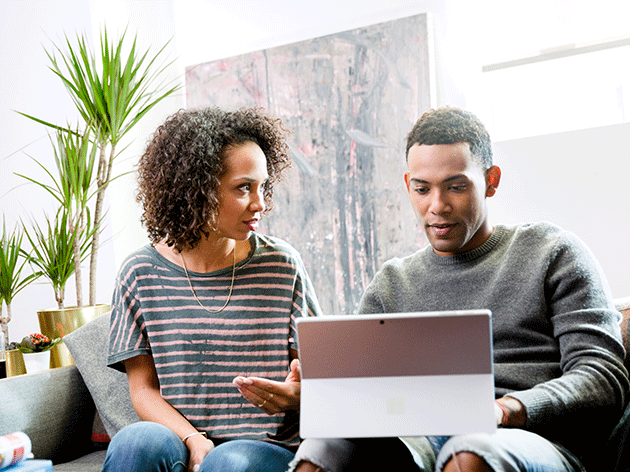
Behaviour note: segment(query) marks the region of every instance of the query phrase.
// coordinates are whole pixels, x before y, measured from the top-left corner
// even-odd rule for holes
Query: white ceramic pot
[[[27,374],[49,369],[50,367],[50,350],[46,351],[33,353],[23,353],[24,364],[26,368],[26,372]]]

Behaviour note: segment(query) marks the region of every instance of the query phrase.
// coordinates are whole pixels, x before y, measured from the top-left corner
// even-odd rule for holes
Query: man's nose
[[[436,214],[441,214],[450,211],[451,207],[450,203],[445,193],[439,190],[435,190],[431,195],[430,208],[431,213]]]

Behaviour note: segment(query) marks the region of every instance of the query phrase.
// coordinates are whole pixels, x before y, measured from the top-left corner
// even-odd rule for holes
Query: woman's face
[[[259,221],[265,208],[263,191],[268,178],[266,156],[258,145],[251,142],[226,148],[224,152],[224,163],[226,171],[220,180],[219,195],[219,205],[216,232],[221,236],[237,240],[247,240],[252,232],[257,230]]]

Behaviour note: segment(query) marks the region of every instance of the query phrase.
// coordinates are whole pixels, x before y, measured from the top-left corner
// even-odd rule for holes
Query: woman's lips
[[[244,222],[247,227],[252,231],[256,231],[258,228],[258,224],[259,220],[257,219],[253,219]]]

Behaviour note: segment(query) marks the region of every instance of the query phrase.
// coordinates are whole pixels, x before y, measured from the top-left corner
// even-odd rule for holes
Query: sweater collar
[[[429,260],[433,263],[441,265],[451,265],[469,262],[479,258],[489,253],[500,241],[506,231],[505,227],[501,225],[496,225],[490,237],[480,246],[467,252],[450,256],[437,255],[430,245],[427,249]]]

